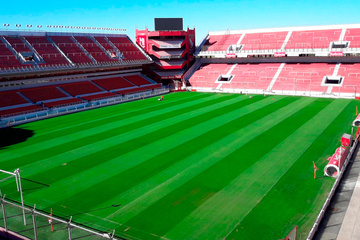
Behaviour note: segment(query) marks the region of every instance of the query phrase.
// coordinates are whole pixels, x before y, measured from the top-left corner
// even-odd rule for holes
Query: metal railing
[[[126,102],[158,95],[163,94],[170,92],[168,88],[162,87],[162,88],[151,90],[145,92],[135,93],[130,93],[123,96],[119,96],[101,99],[91,101],[87,104],[82,103],[74,105],[69,105],[62,107],[58,106],[48,110],[43,110],[39,112],[30,112],[26,114],[20,115],[16,115],[5,117],[0,118],[0,128],[14,125],[22,124],[28,122],[36,121],[42,119],[53,117],[70,113],[96,108],[102,106],[117,104],[122,102]]]
[[[279,83],[275,91],[274,88],[269,91],[265,88],[261,82],[239,82],[235,83],[229,82],[224,82],[220,88],[215,88],[213,83],[197,79],[191,82],[192,85],[189,89],[205,92],[214,92],[221,91],[219,92],[237,93],[262,94],[264,93],[269,94],[279,95],[302,96],[315,97],[338,98],[355,98],[359,95],[357,91],[357,86],[352,85],[334,86],[327,85],[323,86],[319,84],[309,84],[304,88],[304,83],[289,83],[285,82],[283,83]],[[220,82],[216,82],[216,84],[220,84]]]
[[[74,66],[70,64],[55,64],[43,66],[33,66],[29,67],[25,66],[19,67],[12,67],[0,68],[0,74],[12,73],[27,72],[41,71],[56,70],[72,70],[80,68],[88,68],[109,67],[114,67],[127,65],[132,64],[147,64],[153,62],[149,60],[126,60],[128,61],[116,62],[102,62],[87,64],[89,63],[83,63],[75,64],[75,66]]]
[[[26,206],[22,206],[17,202],[10,200],[5,200],[5,197],[1,197],[0,200],[1,204],[0,223],[0,227],[4,228],[6,232],[11,231],[26,238],[37,240],[46,239],[70,239],[68,240],[84,238],[91,240],[110,239],[114,239],[115,229],[110,233],[100,231],[72,222],[72,217],[66,219],[52,215],[52,213],[46,213],[36,209],[36,205],[32,208]],[[21,224],[22,218],[22,214],[23,212],[26,219],[26,224]]]
[[[195,54],[200,56],[217,55],[224,55],[228,53],[257,54],[272,54],[276,52],[295,53],[300,53],[298,54],[305,53],[303,54],[318,53],[326,53],[330,54],[330,52],[343,52],[344,54],[349,53],[360,53],[360,48],[308,48],[301,48],[297,49],[267,49],[245,50],[236,51],[220,50],[212,50],[210,51],[203,49],[197,54]]]

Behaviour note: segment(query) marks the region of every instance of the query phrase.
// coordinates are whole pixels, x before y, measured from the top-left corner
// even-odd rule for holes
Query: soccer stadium
[[[345,181],[346,174],[356,162],[360,121],[360,24],[351,24],[262,28],[211,31],[200,39],[195,39],[196,28],[184,28],[183,18],[154,18],[154,29],[135,29],[135,35],[126,33],[126,29],[52,25],[23,27],[4,23],[0,35],[0,194],[1,200],[0,223],[0,239],[106,239],[143,240],[201,239],[205,240],[232,239],[240,240],[247,239],[329,239],[326,234],[319,235],[334,209],[333,204]],[[338,239],[359,239],[360,231],[357,226],[359,184],[354,185],[336,233]]]

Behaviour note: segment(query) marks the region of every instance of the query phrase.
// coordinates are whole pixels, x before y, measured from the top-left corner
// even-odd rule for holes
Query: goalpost
[[[0,169],[0,172],[3,173],[7,174],[10,176],[2,180],[6,180],[8,178],[15,177],[16,187],[17,185],[17,190],[20,194],[21,203],[22,207],[23,217],[24,225],[26,225],[26,218],[25,214],[24,203],[22,190],[21,181],[20,170],[19,168],[12,172],[11,172],[3,170]],[[7,194],[4,194],[3,198],[5,198],[5,195]],[[1,179],[0,182],[2,181]],[[0,192],[2,195],[1,191]]]

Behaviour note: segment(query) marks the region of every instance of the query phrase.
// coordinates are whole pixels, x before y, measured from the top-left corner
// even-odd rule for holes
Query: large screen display
[[[155,23],[155,31],[164,31],[179,30],[183,30],[183,18],[156,18],[154,19]]]

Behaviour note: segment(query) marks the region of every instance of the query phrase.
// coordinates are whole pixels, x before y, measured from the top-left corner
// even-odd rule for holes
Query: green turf
[[[339,145],[340,136],[345,132],[349,132],[357,101],[352,100],[278,96],[249,96],[234,94],[193,93],[184,92],[166,95],[165,101],[160,102],[153,98],[73,114],[22,125],[10,130],[0,130],[5,139],[10,138],[12,145],[0,148],[0,169],[11,171],[20,167],[23,180],[25,202],[31,206],[36,203],[39,209],[47,211],[53,208],[55,214],[67,218],[73,215],[73,220],[107,232],[116,229],[116,235],[134,239],[282,239],[297,224],[300,239],[305,239],[335,179],[321,177],[327,159]],[[14,180],[0,181],[0,189],[10,198],[18,200]],[[318,179],[313,179],[312,161],[316,162],[320,170]]]

